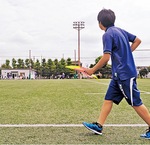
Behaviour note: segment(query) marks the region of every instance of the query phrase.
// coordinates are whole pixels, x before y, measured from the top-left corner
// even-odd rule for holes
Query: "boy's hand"
[[[84,72],[88,74],[88,75],[92,75],[94,72],[92,68],[85,68]]]

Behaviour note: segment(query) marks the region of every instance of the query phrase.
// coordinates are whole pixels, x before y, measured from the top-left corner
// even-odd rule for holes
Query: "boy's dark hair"
[[[108,9],[102,9],[99,13],[97,17],[98,22],[100,23],[101,22],[103,26],[107,28],[108,27],[114,25],[116,17],[114,12],[112,10]]]

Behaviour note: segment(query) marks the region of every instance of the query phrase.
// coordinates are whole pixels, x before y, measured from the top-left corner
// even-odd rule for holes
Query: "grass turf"
[[[103,101],[104,96],[108,86],[109,80],[11,80],[0,80],[0,101],[1,103],[0,124],[68,124],[80,124],[84,121],[93,122],[91,121],[96,121],[99,114],[99,111]],[[149,142],[138,137],[146,127],[142,127],[105,127],[103,136],[96,136],[91,133],[82,127],[75,127],[53,128],[55,127],[38,128],[0,128],[0,144],[68,144],[126,144],[130,143],[135,144],[148,144]],[[108,118],[106,123],[111,124],[132,124],[134,123],[139,124],[144,123],[127,103],[124,99],[119,106],[114,105],[113,109],[111,113]],[[139,79],[138,82],[139,89],[143,91],[149,91],[150,79]],[[150,94],[141,94],[144,104],[150,109],[150,99],[149,101]]]

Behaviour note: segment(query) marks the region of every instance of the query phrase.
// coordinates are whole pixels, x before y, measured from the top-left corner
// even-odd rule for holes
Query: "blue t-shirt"
[[[111,54],[112,66],[112,78],[115,79],[126,80],[133,77],[137,77],[137,73],[133,57],[132,52],[130,45],[130,42],[132,42],[135,40],[136,36],[122,29],[118,28],[114,26],[112,26],[108,28],[107,29],[103,36],[103,52],[105,53],[109,53]]]

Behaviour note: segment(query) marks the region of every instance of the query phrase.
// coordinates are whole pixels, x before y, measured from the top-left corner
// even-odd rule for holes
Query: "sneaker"
[[[98,123],[96,121],[95,123],[91,123],[83,122],[83,124],[86,128],[99,135],[103,135],[102,134],[103,127]]]
[[[142,134],[139,136],[146,139],[150,139],[150,126],[149,129],[145,130],[148,131],[144,134]]]

